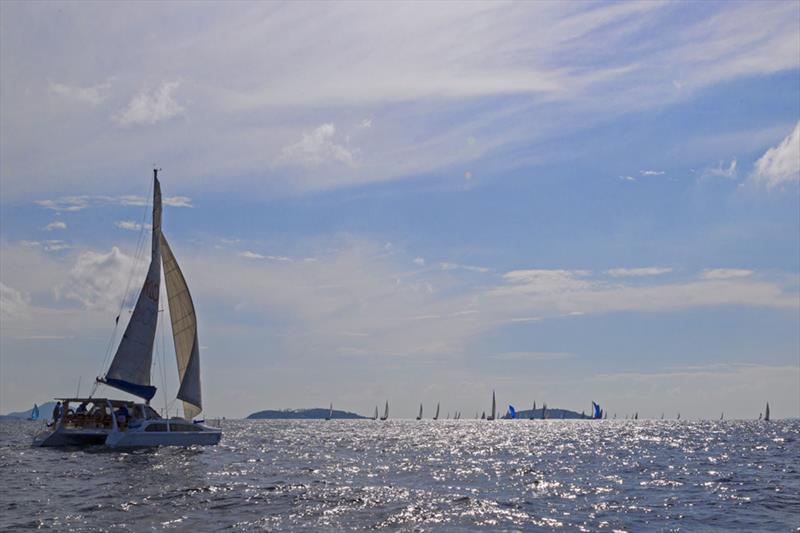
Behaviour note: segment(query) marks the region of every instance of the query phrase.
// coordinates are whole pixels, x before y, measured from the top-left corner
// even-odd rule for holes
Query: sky
[[[104,375],[146,270],[153,166],[162,168],[163,229],[188,281],[197,308],[205,415],[239,417],[258,410],[326,406],[368,414],[388,400],[394,417],[415,417],[419,404],[468,417],[489,409],[493,389],[501,407],[539,405],[589,411],[593,400],[618,417],[638,412],[640,417],[754,418],[769,401],[773,417],[800,417],[800,3],[790,2],[248,3],[5,2],[0,10],[0,412],[21,410],[64,394],[87,393],[96,376]],[[162,319],[154,359],[155,406],[176,409],[177,374],[168,321]],[[124,301],[119,328],[113,322]]]

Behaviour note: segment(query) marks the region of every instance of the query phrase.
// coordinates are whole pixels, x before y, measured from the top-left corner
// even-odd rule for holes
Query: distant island
[[[307,409],[262,410],[248,415],[245,419],[324,419],[328,417],[330,413],[330,408],[311,408]],[[364,419],[369,418],[350,412],[337,410],[333,410],[332,415],[332,419]]]

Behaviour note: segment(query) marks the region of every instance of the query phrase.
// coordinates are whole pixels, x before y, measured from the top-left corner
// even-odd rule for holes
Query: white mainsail
[[[161,267],[160,235],[161,231],[161,194],[159,180],[154,175],[154,188],[151,257],[149,268],[132,315],[121,340],[113,360],[102,382],[119,389],[141,397],[148,401],[155,395],[156,389],[150,383],[153,347],[157,323],[160,287]]]
[[[167,241],[162,232],[161,237],[162,254],[164,266],[164,277],[166,283],[170,317],[177,362],[180,384],[177,398],[183,400],[184,416],[188,419],[196,417],[202,410],[200,374],[199,346],[197,334],[197,323],[195,311],[192,299],[184,277]]]

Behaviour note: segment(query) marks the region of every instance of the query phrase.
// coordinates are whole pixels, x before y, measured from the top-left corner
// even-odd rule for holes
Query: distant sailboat
[[[423,411],[423,406],[421,402],[419,409],[419,413],[416,419],[416,420],[420,420],[422,419]]]
[[[436,413],[435,414],[433,418],[433,420],[438,420],[440,411],[440,403],[437,403]]]
[[[759,415],[758,420],[761,421],[763,417],[763,413],[759,413]]]
[[[724,412],[722,412],[719,420],[722,421],[724,420]]]
[[[636,412],[634,416],[634,419],[637,420],[638,420],[638,412]]]
[[[680,420],[681,416],[681,415],[679,412],[677,415],[677,420]]]
[[[535,419],[536,403],[534,400],[530,416],[530,418],[531,420]]]
[[[541,418],[544,419],[542,420],[547,419],[547,405],[545,402],[542,407],[542,413]]]
[[[328,421],[332,419],[333,413],[333,407],[331,402],[329,413],[325,420]]]
[[[602,417],[602,411],[599,404],[593,401],[592,402],[592,408],[593,412],[592,419],[601,419]]]
[[[770,421],[770,412],[769,403],[767,402],[765,410],[764,419],[764,421]]]
[[[39,419],[40,415],[40,413],[39,408],[37,404],[34,404],[33,409],[32,407],[31,413],[28,419],[34,421]]]
[[[486,420],[486,415],[484,410],[481,415],[481,420]]]
[[[379,413],[378,412],[378,408],[376,404],[374,414],[372,418],[372,420],[377,420],[378,418]]]
[[[486,419],[486,420],[493,421],[495,420],[496,412],[496,400],[495,391],[493,390],[492,406],[491,411],[489,415]]]
[[[388,401],[387,399],[385,406],[385,410],[384,414],[381,418],[381,421],[385,421],[387,420],[389,415],[389,410]]]
[[[664,418],[664,414],[662,411],[661,420],[665,419]]]

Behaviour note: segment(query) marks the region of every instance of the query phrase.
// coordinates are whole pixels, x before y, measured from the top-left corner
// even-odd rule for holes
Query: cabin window
[[[193,424],[179,424],[171,423],[170,426],[171,430],[177,432],[186,432],[201,431],[203,429]]]
[[[164,432],[168,431],[167,426],[165,423],[155,423],[153,424],[149,424],[145,429],[145,431],[150,432]]]

